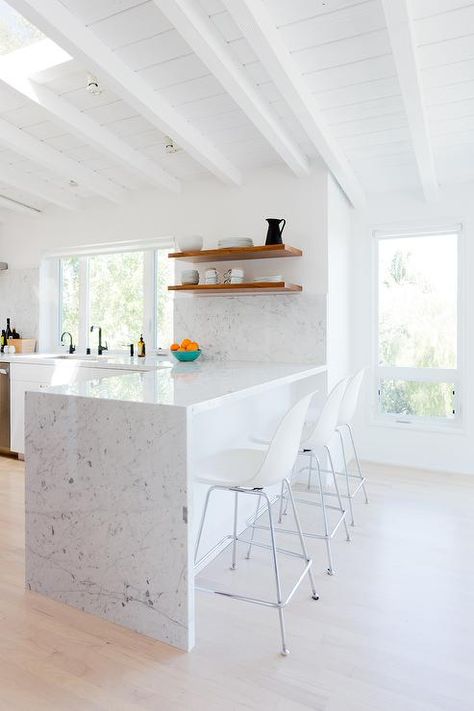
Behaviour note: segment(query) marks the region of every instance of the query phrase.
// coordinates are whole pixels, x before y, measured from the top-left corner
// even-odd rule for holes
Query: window
[[[16,50],[30,45],[33,43],[44,39],[44,35],[3,0],[0,0],[0,55],[4,55]]]
[[[106,337],[109,349],[114,350],[119,350],[127,347],[132,341],[136,341],[140,334],[144,332],[145,315],[144,310],[144,252],[125,252],[119,253],[93,256],[88,259],[89,273],[89,320],[91,325],[96,324],[101,326]]]
[[[79,339],[80,288],[79,290],[80,278],[80,261],[78,257],[73,257],[61,260],[60,279],[60,316],[61,332],[68,331],[73,337],[74,343],[78,343]]]
[[[448,230],[424,234],[398,235],[377,235],[377,398],[379,415],[401,423],[425,421],[442,423],[453,422],[459,416],[459,344],[460,340],[458,311],[459,291],[458,266],[459,230]]]
[[[63,331],[70,331],[74,342],[82,352],[89,346],[95,350],[97,335],[90,333],[90,325],[102,326],[104,343],[106,340],[110,351],[124,350],[143,333],[149,348],[168,348],[173,339],[173,307],[167,286],[174,281],[172,260],[168,259],[168,249],[122,249],[115,251],[111,250],[92,254],[59,257],[59,286],[58,303],[59,309],[58,328],[52,339],[57,344]]]

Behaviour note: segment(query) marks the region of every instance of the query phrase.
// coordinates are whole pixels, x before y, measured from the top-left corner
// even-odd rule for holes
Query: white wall
[[[353,290],[352,277],[352,251],[353,245],[352,222],[354,212],[337,183],[330,177],[328,184],[328,223],[327,227],[328,241],[328,292],[327,315],[327,345],[328,387],[332,388],[340,379],[351,373],[352,361],[351,308]]]
[[[304,292],[300,295],[258,296],[207,298],[181,297],[175,301],[176,336],[187,335],[193,329],[192,337],[201,340],[210,353],[211,347],[222,357],[279,360],[325,361],[325,297],[327,289],[327,172],[316,168],[309,178],[297,179],[284,168],[273,167],[254,173],[241,188],[226,186],[212,179],[185,184],[181,196],[157,191],[127,193],[121,206],[96,200],[81,211],[71,212],[55,209],[39,217],[14,217],[4,224],[0,239],[0,257],[10,263],[11,275],[17,270],[37,268],[43,251],[103,242],[155,238],[185,234],[201,234],[205,236],[205,246],[214,246],[219,238],[230,236],[252,236],[256,244],[264,244],[266,232],[265,217],[284,217],[288,221],[284,236],[287,242],[304,250],[304,258],[242,263],[249,276],[281,272],[290,281],[303,284]],[[18,301],[9,307],[12,315],[21,309],[26,296],[21,292],[15,295]],[[0,279],[0,302],[4,295]]]
[[[474,281],[471,276],[474,270],[474,207],[472,197],[472,189],[467,186],[459,186],[449,191],[444,191],[438,203],[428,205],[415,195],[404,195],[378,196],[377,202],[369,205],[365,215],[359,215],[355,232],[354,272],[355,276],[352,306],[354,342],[354,367],[373,366],[374,310],[374,276],[372,263],[373,229],[378,226],[422,227],[439,224],[463,222],[464,226],[464,262],[460,266],[466,276],[464,297],[466,310],[464,322],[465,347],[464,354],[466,365],[462,401],[464,431],[458,434],[433,432],[408,426],[410,430],[377,425],[371,421],[372,413],[369,404],[369,390],[375,387],[373,377],[370,371],[365,380],[365,401],[359,411],[357,429],[363,457],[370,460],[423,468],[457,472],[474,473],[474,383],[471,375],[474,351],[474,322],[470,313],[474,298]]]

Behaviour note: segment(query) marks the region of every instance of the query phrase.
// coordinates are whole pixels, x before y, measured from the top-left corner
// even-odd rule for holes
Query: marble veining
[[[115,400],[190,408],[195,412],[218,406],[225,402],[260,394],[264,397],[266,392],[275,387],[296,382],[325,371],[325,366],[302,364],[197,361],[193,363],[177,363],[173,367],[161,368],[145,373],[126,373],[122,375],[85,381],[48,389],[48,393],[103,400]]]
[[[116,402],[28,393],[26,430],[26,588],[186,650],[193,646],[193,596],[189,594],[192,572],[188,531],[187,430],[186,410],[129,403],[125,409]]]
[[[175,339],[179,341],[186,336],[199,340],[206,359],[217,360],[238,360],[288,363],[295,362],[326,363],[326,296],[302,293],[300,294],[255,295],[216,297],[178,295],[175,299],[174,316]]]
[[[86,382],[26,393],[26,584],[29,589],[187,651],[194,645],[194,581],[192,545],[197,518],[193,507],[201,507],[204,492],[193,480],[204,457],[223,448],[254,444],[252,437],[274,431],[275,422],[301,394],[317,390],[319,378],[325,379],[324,365],[202,361],[141,372],[94,377]],[[205,538],[210,550],[226,537],[231,515],[219,505]],[[253,510],[253,502],[249,510],[239,507],[243,527]]]

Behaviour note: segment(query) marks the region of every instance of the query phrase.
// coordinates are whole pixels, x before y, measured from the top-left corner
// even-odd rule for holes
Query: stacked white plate
[[[268,276],[263,276],[257,277],[252,280],[255,282],[279,282],[284,281],[282,275],[272,275]]]
[[[250,238],[230,238],[226,239],[222,239],[218,241],[218,248],[244,248],[253,246],[253,240]]]

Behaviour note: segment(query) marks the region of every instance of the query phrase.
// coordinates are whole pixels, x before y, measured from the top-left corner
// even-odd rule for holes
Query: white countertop
[[[103,356],[74,354],[73,356],[69,356],[63,353],[34,353],[30,354],[0,354],[0,363],[19,363],[41,365],[50,365],[65,364],[76,367],[84,367],[138,371],[149,371],[161,367],[171,367],[172,365],[168,356],[149,355],[144,358],[139,358],[136,356],[132,359],[127,353],[121,354],[108,354]]]
[[[263,392],[274,387],[287,384],[325,372],[327,367],[307,364],[294,364],[200,361],[193,363],[171,363],[161,358],[158,365],[148,372],[125,373],[118,376],[106,377],[73,384],[49,388],[41,392],[44,396],[61,394],[69,396],[183,407],[198,411],[218,406],[224,402]]]

